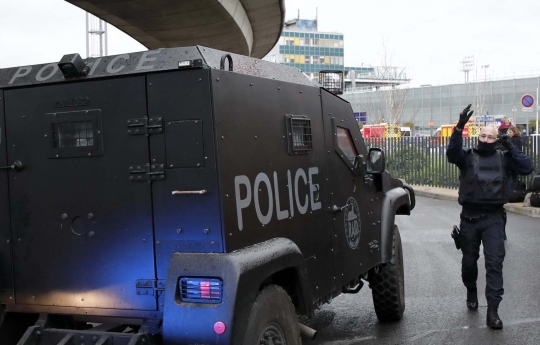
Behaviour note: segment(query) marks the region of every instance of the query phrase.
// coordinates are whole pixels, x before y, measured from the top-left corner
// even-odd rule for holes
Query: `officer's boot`
[[[470,311],[474,311],[478,310],[478,306],[477,289],[469,289],[468,287],[467,292],[467,299],[466,303],[467,307]]]
[[[500,319],[497,312],[498,306],[493,304],[488,304],[487,317],[486,322],[488,327],[492,328],[493,329],[502,329],[503,327],[503,323]]]

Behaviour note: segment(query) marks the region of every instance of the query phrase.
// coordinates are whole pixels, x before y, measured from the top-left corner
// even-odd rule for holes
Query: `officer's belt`
[[[460,213],[460,219],[464,221],[475,223],[488,218],[488,215],[486,214],[468,215],[462,213],[461,215]]]

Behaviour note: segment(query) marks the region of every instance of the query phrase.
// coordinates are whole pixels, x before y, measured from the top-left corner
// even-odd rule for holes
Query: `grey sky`
[[[530,74],[533,70],[540,75],[540,49],[536,36],[539,26],[537,17],[540,12],[540,2],[524,0],[460,0],[448,1],[416,0],[407,2],[395,0],[363,1],[357,0],[286,0],[288,18],[296,17],[299,8],[302,18],[315,18],[315,8],[318,8],[319,29],[323,31],[342,32],[345,36],[345,63],[348,67],[363,64],[379,65],[381,61],[383,39],[395,64],[407,67],[415,84],[433,84],[463,80],[459,62],[466,55],[475,55],[477,59],[478,77],[483,79],[484,71],[479,65],[489,64],[487,75]],[[83,11],[61,0],[0,0],[0,68],[57,61],[65,54],[77,52],[85,56],[85,16]],[[109,34],[109,55],[144,50],[143,46],[119,31],[110,27]],[[476,76],[473,70],[470,77]]]
[[[397,65],[407,66],[411,75],[417,84],[441,83],[445,81],[463,81],[463,75],[459,62],[467,55],[475,55],[478,60],[478,77],[485,75],[481,65],[488,64],[487,74],[498,75],[536,71],[540,74],[539,47],[535,38],[539,28],[538,13],[540,13],[540,3],[536,1],[514,0],[462,0],[444,1],[422,0],[405,1],[391,0],[368,1],[350,0],[287,0],[288,17],[296,15],[299,7],[301,17],[315,17],[315,7],[318,7],[319,30],[339,31],[345,34],[345,65],[358,65],[363,63],[380,64],[383,38]]]

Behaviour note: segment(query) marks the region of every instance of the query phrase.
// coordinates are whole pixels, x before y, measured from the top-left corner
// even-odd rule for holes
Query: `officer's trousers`
[[[503,284],[503,276],[502,272],[505,253],[504,237],[505,227],[502,213],[499,211],[495,212],[482,214],[478,221],[461,220],[461,225],[460,236],[461,248],[463,256],[462,261],[462,279],[465,286],[470,289],[477,287],[478,268],[477,263],[479,256],[480,244],[483,243],[486,273],[486,286],[485,293],[488,304],[490,304],[498,306],[504,293]],[[462,214],[476,215],[465,212]]]

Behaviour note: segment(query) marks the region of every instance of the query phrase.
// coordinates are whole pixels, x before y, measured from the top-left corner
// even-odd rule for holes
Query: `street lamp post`
[[[487,81],[487,68],[491,67],[489,66],[491,65],[481,65],[481,68],[485,69],[484,70],[484,81]]]
[[[539,123],[539,106],[537,102],[536,111],[536,119],[535,134],[537,134],[533,137],[534,139],[536,150],[536,154],[540,153],[539,152],[539,146],[540,132],[538,127]],[[539,88],[537,88],[537,92],[536,97],[538,103],[539,92]]]

